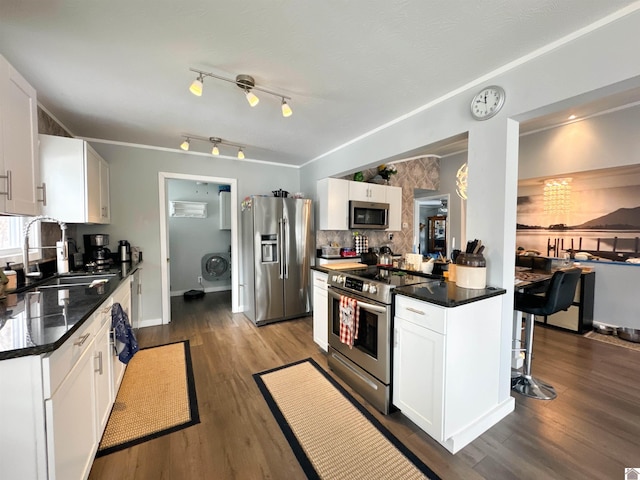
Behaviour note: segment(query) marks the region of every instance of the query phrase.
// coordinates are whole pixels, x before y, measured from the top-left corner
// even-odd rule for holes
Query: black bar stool
[[[572,304],[581,274],[581,268],[571,268],[556,271],[553,275],[544,296],[517,292],[514,296],[514,310],[525,313],[525,361],[521,375],[516,378],[512,387],[517,392],[529,397],[546,400],[554,399],[557,395],[553,387],[531,377],[531,368],[533,337],[535,320],[535,315],[550,315],[562,310],[567,310]]]

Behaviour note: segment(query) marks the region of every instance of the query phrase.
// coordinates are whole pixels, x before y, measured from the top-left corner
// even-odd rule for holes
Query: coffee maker
[[[109,235],[103,234],[83,234],[85,254],[85,265],[89,270],[95,263],[95,271],[103,271],[108,270],[113,262],[110,249],[106,247],[109,243]]]

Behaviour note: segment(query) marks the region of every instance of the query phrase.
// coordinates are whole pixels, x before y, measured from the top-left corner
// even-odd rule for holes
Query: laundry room
[[[216,291],[231,290],[231,227],[230,204],[230,185],[179,179],[171,179],[167,183],[169,249],[170,259],[170,296],[191,295],[197,292],[207,293]]]

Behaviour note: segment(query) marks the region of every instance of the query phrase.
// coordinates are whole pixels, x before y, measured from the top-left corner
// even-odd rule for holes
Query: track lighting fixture
[[[189,136],[184,136],[185,139],[180,146],[183,150],[188,151],[189,149],[190,140],[194,139],[198,140],[212,143],[213,145],[211,152],[212,155],[216,156],[220,155],[219,145],[223,145],[230,146],[238,148],[237,157],[239,159],[245,159],[244,151],[244,147],[240,145],[224,140],[218,137],[213,137],[205,138],[207,137]]]
[[[194,95],[198,96],[202,96],[203,82],[203,76],[201,73],[196,80],[194,80],[189,89]]]
[[[281,108],[283,117],[288,117],[292,115],[292,111],[285,98],[282,98]]]
[[[255,90],[273,95],[282,99],[281,103],[282,115],[286,117],[292,116],[292,110],[288,102],[291,98],[276,92],[255,85],[255,81],[252,76],[244,74],[237,75],[235,80],[227,78],[211,73],[191,68],[190,71],[197,73],[198,77],[191,85],[189,89],[194,95],[198,96],[202,95],[204,77],[210,77],[236,84],[240,88],[244,91],[248,103],[253,107],[259,103],[259,99],[254,92]]]

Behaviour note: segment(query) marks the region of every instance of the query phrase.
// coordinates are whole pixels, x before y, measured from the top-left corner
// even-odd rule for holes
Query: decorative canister
[[[482,254],[461,253],[456,257],[455,278],[456,285],[463,288],[474,289],[484,289],[486,286],[486,260]]]

